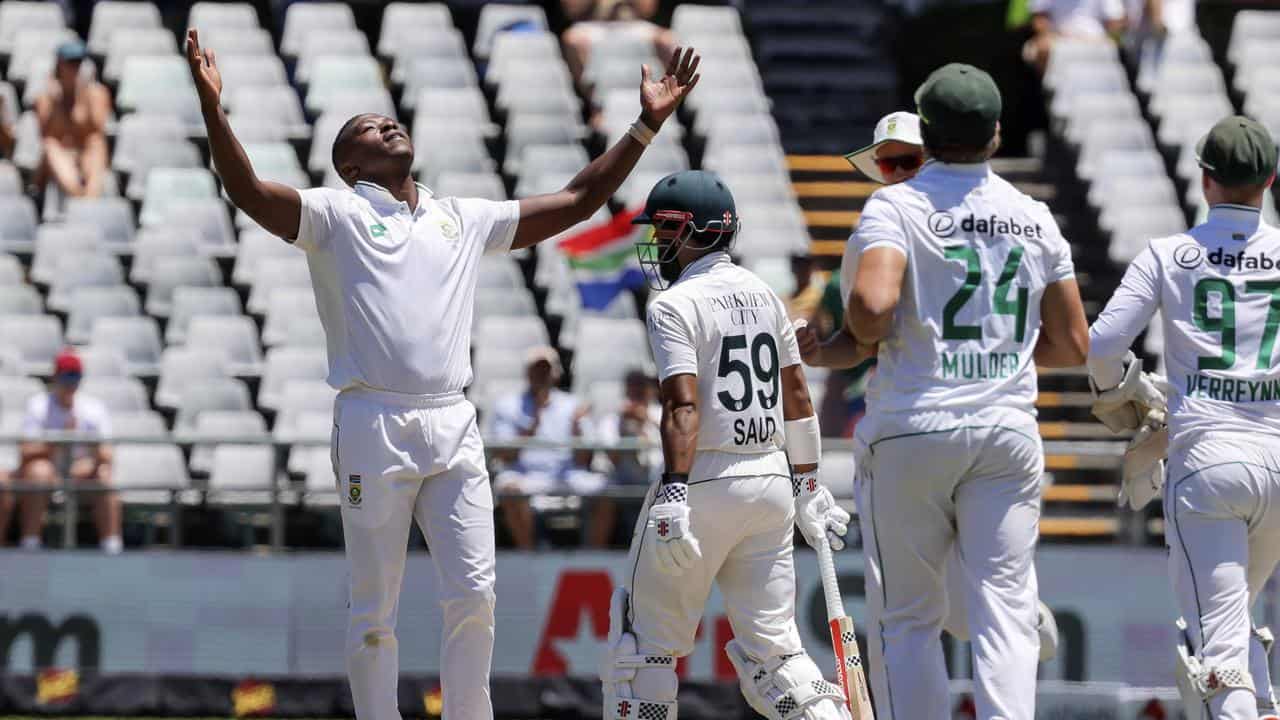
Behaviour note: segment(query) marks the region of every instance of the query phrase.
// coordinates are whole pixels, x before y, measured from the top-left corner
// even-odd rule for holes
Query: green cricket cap
[[[651,224],[655,213],[662,211],[673,211],[690,212],[695,228],[705,229],[710,221],[721,222],[724,230],[733,229],[738,218],[733,196],[721,178],[713,172],[698,170],[688,170],[670,174],[661,179],[650,192],[643,211],[632,220],[632,224]]]
[[[1245,186],[1262,184],[1275,173],[1278,161],[1276,144],[1268,130],[1255,120],[1242,116],[1231,116],[1217,122],[1197,146],[1197,160],[1199,165],[1211,178],[1225,186]]]
[[[988,73],[968,64],[950,63],[937,69],[920,85],[915,94],[915,100],[922,127],[927,138],[938,143],[977,146],[983,145],[993,137],[1002,111],[1002,99],[997,85]]]

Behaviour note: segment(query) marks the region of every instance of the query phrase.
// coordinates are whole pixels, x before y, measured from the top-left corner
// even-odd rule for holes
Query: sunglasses
[[[910,154],[910,155],[876,158],[875,163],[883,175],[890,175],[899,170],[909,172],[918,169],[923,163],[923,156],[916,154]]]
[[[65,385],[76,385],[80,383],[82,379],[82,374],[75,372],[65,372],[57,374],[53,378],[55,382]]]

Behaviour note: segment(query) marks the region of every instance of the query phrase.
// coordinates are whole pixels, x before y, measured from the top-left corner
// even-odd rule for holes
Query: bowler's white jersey
[[[868,201],[846,248],[841,271],[842,293],[847,303],[860,255],[871,248],[893,247],[908,257],[900,302],[890,334],[880,345],[877,370],[871,378],[867,393],[868,410],[886,412],[989,406],[1015,407],[1034,413],[1037,385],[1033,353],[1039,333],[1041,296],[1048,285],[1074,276],[1070,250],[1047,207],[1021,192],[990,170],[988,164],[956,165],[931,161],[911,180],[877,190]]]
[[[302,210],[296,245],[306,251],[320,318],[325,331],[330,371],[327,382],[338,390],[355,385],[413,395],[460,393],[471,383],[470,340],[479,260],[482,254],[509,250],[519,221],[518,203],[475,199],[435,198],[425,186],[419,185],[419,203],[414,211],[379,186],[361,180],[351,191],[321,188],[300,191]]]
[[[1091,329],[1090,370],[1101,387],[1118,384],[1121,359],[1157,309],[1161,309],[1167,378],[1172,387],[1169,398],[1171,446],[1178,446],[1206,431],[1280,434],[1280,367],[1277,363],[1276,343],[1280,328],[1280,231],[1265,224],[1256,208],[1226,204],[1212,207],[1207,221],[1183,234],[1152,240],[1127,270],[1119,287]]]
[[[785,438],[780,369],[800,363],[799,351],[785,307],[774,291],[753,273],[732,263],[727,254],[718,252],[700,258],[685,269],[678,281],[648,305],[648,326],[651,345],[661,381],[678,374],[697,375],[699,416],[698,443],[691,480],[738,475],[789,474],[784,452]]]

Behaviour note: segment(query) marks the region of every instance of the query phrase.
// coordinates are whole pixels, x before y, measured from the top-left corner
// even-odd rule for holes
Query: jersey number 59
[[[753,338],[749,346],[749,364],[733,357],[734,351],[748,350],[748,341],[743,333],[723,337],[717,376],[722,379],[732,375],[740,377],[743,389],[741,395],[735,396],[728,389],[718,391],[717,397],[725,408],[733,412],[742,412],[751,406],[753,398],[757,398],[763,409],[771,409],[777,404],[780,389],[779,356],[777,345],[773,336],[768,333],[760,333]],[[753,377],[762,384],[762,389],[756,390],[753,386]],[[767,359],[767,363],[762,363],[762,359]]]

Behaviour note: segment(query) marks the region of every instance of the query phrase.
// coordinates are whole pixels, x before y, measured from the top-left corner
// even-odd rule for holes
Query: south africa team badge
[[[360,507],[362,500],[362,495],[361,476],[357,474],[353,474],[349,476],[348,489],[348,499],[350,507]]]

